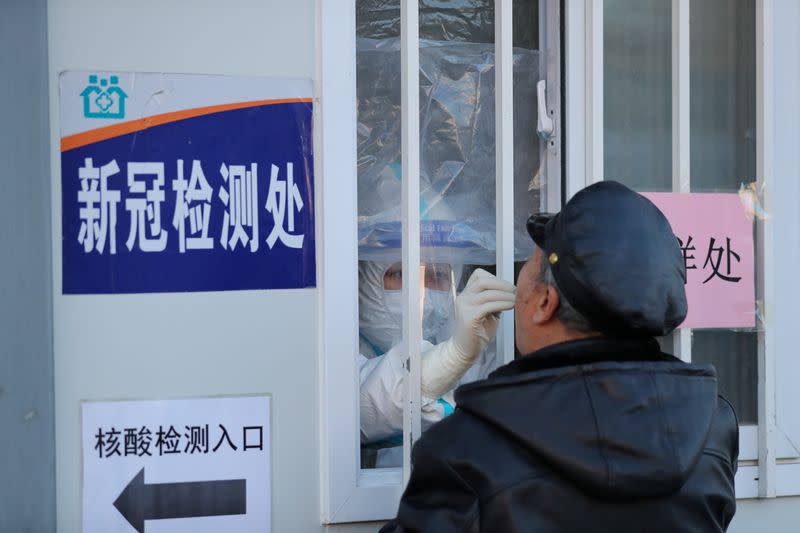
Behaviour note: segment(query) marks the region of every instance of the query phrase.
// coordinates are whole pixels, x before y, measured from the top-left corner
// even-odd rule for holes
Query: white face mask
[[[423,339],[435,344],[443,341],[449,338],[453,312],[453,298],[450,291],[441,291],[425,288],[424,293],[424,301],[422,322],[423,330]],[[396,326],[396,343],[401,339],[402,319],[402,290],[384,290],[384,302],[388,315]]]
[[[379,346],[385,351],[401,341],[402,339],[402,290],[383,290],[383,302],[388,320],[389,322],[384,326],[387,334],[381,339],[386,346]]]
[[[423,338],[435,344],[442,342],[450,337],[451,333],[454,310],[454,292],[428,289],[426,288],[424,292],[423,327]]]

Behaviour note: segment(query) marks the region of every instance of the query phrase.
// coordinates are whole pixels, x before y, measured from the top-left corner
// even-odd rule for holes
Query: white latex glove
[[[453,336],[422,354],[421,379],[421,393],[430,398],[438,398],[453,388],[496,334],[500,312],[514,308],[515,288],[513,284],[502,280],[482,269],[475,269],[462,292],[455,300],[455,324]]]

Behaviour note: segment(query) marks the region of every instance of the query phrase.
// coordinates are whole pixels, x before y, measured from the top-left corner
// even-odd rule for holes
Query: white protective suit
[[[486,377],[495,366],[496,354],[493,345],[485,349],[495,335],[498,312],[514,307],[514,287],[479,269],[474,272],[462,293],[455,299],[455,278],[450,285],[450,292],[425,288],[423,312],[422,373],[422,431],[452,412],[455,406],[452,392],[458,385]],[[400,346],[402,322],[401,290],[384,290],[384,274],[391,265],[366,261],[359,261],[359,282],[360,353],[358,359],[360,374],[360,397],[361,443],[377,448],[375,467],[401,466],[403,449],[398,446],[403,425],[403,364],[405,357]]]

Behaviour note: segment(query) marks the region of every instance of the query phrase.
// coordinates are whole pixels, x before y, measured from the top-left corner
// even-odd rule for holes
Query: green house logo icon
[[[110,76],[107,78],[100,78],[96,75],[89,75],[89,83],[80,95],[83,99],[83,113],[85,118],[121,119],[125,117],[125,101],[128,95],[118,86],[119,82],[118,76]]]

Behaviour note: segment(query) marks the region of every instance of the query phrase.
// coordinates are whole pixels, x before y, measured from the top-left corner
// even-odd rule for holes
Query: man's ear
[[[537,324],[544,324],[549,322],[554,319],[560,304],[560,297],[558,291],[553,287],[545,284],[536,296],[535,309],[533,315],[533,322]]]

